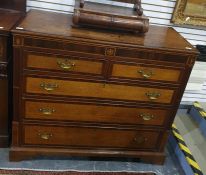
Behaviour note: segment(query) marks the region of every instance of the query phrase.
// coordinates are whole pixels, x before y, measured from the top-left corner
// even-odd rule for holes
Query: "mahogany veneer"
[[[10,153],[10,161],[17,161],[41,155],[49,155],[104,156],[127,157],[136,157],[148,162],[162,164],[165,158],[164,149],[170,128],[177,110],[193,65],[198,52],[172,28],[154,26],[150,26],[148,34],[140,35],[132,33],[121,33],[112,31],[72,27],[72,16],[63,14],[32,10],[13,32],[14,40],[14,79],[13,83],[14,101],[13,129],[12,146]]]

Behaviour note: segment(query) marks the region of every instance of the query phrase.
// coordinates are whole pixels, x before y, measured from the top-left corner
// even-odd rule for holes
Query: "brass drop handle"
[[[42,114],[46,115],[50,115],[56,111],[54,109],[46,108],[40,108],[39,110]]]
[[[76,63],[72,62],[68,59],[64,59],[63,61],[61,60],[57,60],[57,65],[59,65],[59,67],[65,70],[72,70],[70,69],[74,68],[75,64]]]
[[[162,95],[160,93],[154,92],[148,92],[144,94],[151,100],[156,100]]]
[[[155,74],[151,71],[147,71],[147,72],[144,70],[139,70],[138,73],[140,73],[143,78],[147,79],[151,77],[151,76]]]
[[[145,143],[148,139],[144,137],[134,137],[133,141],[137,144],[141,144]]]
[[[57,84],[47,83],[42,83],[41,82],[40,87],[49,92],[54,90],[59,87],[58,86]]]
[[[143,120],[148,121],[154,118],[154,115],[146,113],[143,113],[138,116],[141,117]]]
[[[43,140],[49,140],[53,135],[50,133],[39,133],[38,136]]]

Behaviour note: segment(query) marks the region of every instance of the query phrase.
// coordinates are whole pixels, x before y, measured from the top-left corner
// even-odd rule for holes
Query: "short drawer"
[[[183,71],[184,70],[179,69],[175,69],[170,67],[156,67],[148,65],[148,66],[135,65],[131,65],[121,64],[114,63],[111,75],[112,77],[116,78],[135,79],[151,80],[158,81],[163,81],[175,83],[181,82],[181,75]]]
[[[23,144],[28,145],[56,146],[61,146],[84,147],[89,147],[106,148],[135,149],[156,149],[158,146],[158,142],[161,137],[161,132],[154,130],[139,130],[119,129],[107,128],[87,127],[67,126],[63,126],[29,125],[23,125]]]
[[[26,93],[35,93],[40,94],[59,95],[67,96],[84,97],[88,97],[99,98],[112,99],[125,100],[142,101],[146,102],[165,103],[169,104],[172,103],[172,100],[175,95],[175,90],[170,89],[166,89],[154,88],[134,86],[130,86],[115,84],[107,84],[90,82],[74,81],[69,80],[49,79],[42,78],[26,77]]]
[[[5,61],[3,62],[7,61],[7,37],[5,36],[0,36],[0,61]]]
[[[82,73],[95,74],[99,75],[102,74],[103,68],[103,61],[94,61],[78,57],[70,56],[49,55],[34,53],[30,52],[26,52],[25,55],[25,66],[26,68],[37,69],[41,69],[49,71],[57,71],[66,72],[73,73],[71,72],[78,73]]]
[[[30,100],[24,102],[24,109],[25,107],[24,117],[27,119],[55,120],[74,121],[104,123],[125,124],[138,125],[136,124],[147,125],[163,126],[170,118],[173,113],[171,109],[142,108],[140,106],[138,108],[114,106],[90,104],[64,103],[55,102],[35,101],[28,101]]]

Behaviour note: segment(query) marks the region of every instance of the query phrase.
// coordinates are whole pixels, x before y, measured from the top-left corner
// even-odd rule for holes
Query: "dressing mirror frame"
[[[190,13],[185,14],[185,10],[188,2],[188,0],[177,0],[173,13],[173,15],[171,21],[172,23],[180,25],[187,25],[202,26],[206,26],[206,16],[203,16]]]

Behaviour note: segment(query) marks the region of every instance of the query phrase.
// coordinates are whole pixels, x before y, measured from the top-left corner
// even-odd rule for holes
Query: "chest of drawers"
[[[11,120],[11,118],[9,118],[8,111],[8,74],[10,74],[6,71],[9,69],[9,63],[11,58],[12,44],[11,42],[12,40],[10,33],[11,28],[18,22],[21,16],[19,12],[11,10],[1,9],[0,7],[0,147],[4,147],[8,146],[9,134],[9,124]]]
[[[170,128],[177,110],[194,62],[196,58],[197,52],[190,44],[171,28],[151,26],[149,32],[143,36],[132,33],[121,33],[109,31],[72,27],[71,16],[62,14],[32,10],[27,15],[17,29],[13,30],[14,42],[14,78],[13,82],[14,104],[12,147],[10,153],[10,161],[16,161],[40,155],[56,155],[63,156],[67,155],[92,156],[133,157],[152,163],[162,164],[165,158],[164,149]]]

